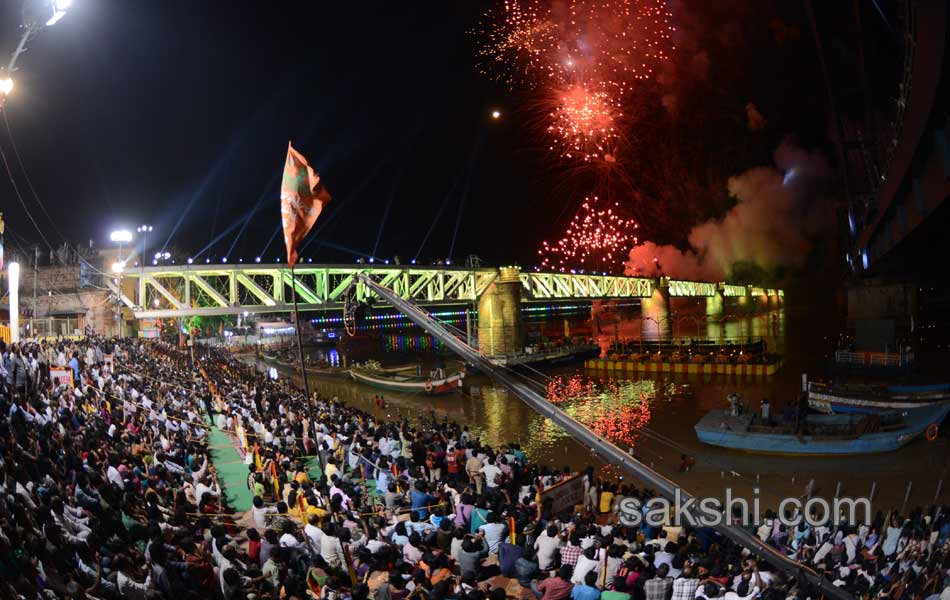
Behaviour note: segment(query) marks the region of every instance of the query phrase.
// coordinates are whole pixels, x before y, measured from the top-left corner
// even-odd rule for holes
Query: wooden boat
[[[950,411],[950,403],[918,408],[904,413],[890,412],[864,415],[830,414],[807,416],[804,433],[796,433],[792,427],[777,425],[772,426],[761,423],[753,413],[735,416],[729,411],[717,410],[707,413],[694,427],[699,440],[705,444],[757,453],[796,455],[835,455],[877,453],[895,450],[925,434],[929,436],[936,433],[936,429]]]
[[[919,386],[838,386],[817,382],[808,382],[808,401],[811,409],[824,413],[843,413],[866,414],[888,411],[903,411],[941,404],[950,403],[950,384]]]
[[[326,365],[313,365],[307,364],[306,369],[307,375],[323,378],[351,379],[350,371],[341,367],[337,367]],[[299,375],[300,371],[299,365],[295,364],[293,368],[295,372]]]
[[[430,377],[409,375],[401,371],[383,371],[357,367],[350,370],[352,378],[360,383],[388,391],[432,395],[446,394],[461,388],[465,373],[459,372],[449,376],[439,377]]]

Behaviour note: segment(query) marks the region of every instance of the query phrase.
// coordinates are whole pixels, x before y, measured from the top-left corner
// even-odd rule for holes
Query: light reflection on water
[[[833,317],[805,312],[787,315],[783,309],[752,316],[730,316],[718,323],[706,322],[703,314],[682,309],[670,318],[669,329],[660,328],[660,334],[681,342],[695,337],[733,343],[764,338],[769,350],[786,354],[784,369],[773,378],[741,378],[717,376],[642,375],[629,382],[617,382],[623,393],[571,401],[560,405],[571,415],[624,447],[631,445],[645,463],[697,493],[720,493],[725,485],[743,491],[759,480],[765,497],[786,493],[800,494],[809,479],[815,479],[817,487],[834,490],[837,481],[842,481],[844,493],[863,494],[876,481],[880,502],[900,504],[907,480],[914,480],[911,502],[932,500],[936,479],[945,478],[944,496],[950,491],[948,466],[941,456],[947,456],[948,440],[942,436],[935,444],[915,443],[900,451],[886,455],[836,458],[766,457],[704,446],[697,441],[692,426],[709,410],[723,408],[725,395],[737,391],[757,409],[761,399],[768,396],[777,414],[785,402],[795,402],[802,372],[812,372],[827,356],[832,343],[824,332],[836,332]],[[379,391],[342,380],[313,380],[318,388],[382,417],[418,419],[432,411],[437,418],[446,417],[468,425],[472,434],[491,446],[518,442],[532,460],[554,467],[582,468],[597,458],[567,436],[564,431],[479,374],[468,375],[464,392],[436,398],[386,393],[387,407],[379,410],[370,399]],[[437,351],[429,337],[410,327],[374,341],[355,342],[339,349],[315,349],[312,354],[336,364],[345,357],[349,363],[374,358],[388,365],[417,361],[428,363],[449,357]],[[656,337],[657,327],[634,311],[605,314],[599,327],[580,317],[567,318],[573,335],[593,336],[604,349],[616,340]],[[563,336],[564,317],[559,316],[529,323],[534,335]],[[690,473],[678,473],[681,454],[686,453],[696,457],[697,465]],[[569,377],[584,371],[576,364],[548,374]],[[641,425],[648,425],[651,435],[634,435]]]

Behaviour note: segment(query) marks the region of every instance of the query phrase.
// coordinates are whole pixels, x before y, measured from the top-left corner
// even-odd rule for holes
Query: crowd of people
[[[817,599],[824,593],[799,577],[786,575],[711,529],[669,524],[626,526],[617,516],[624,497],[649,498],[652,492],[624,482],[601,479],[592,468],[578,474],[531,463],[517,444],[489,448],[461,424],[433,418],[389,420],[270,379],[221,350],[197,348],[193,354],[161,341],[88,339],[0,346],[0,598],[150,599],[221,598],[225,600],[283,598],[406,600],[499,600],[506,597],[547,600]],[[901,600],[950,600],[950,516],[939,506],[905,514],[878,513],[872,523],[858,527],[787,527],[771,516],[753,532],[776,550],[798,559],[855,597]],[[211,452],[222,461],[233,455],[246,465],[247,481],[220,481]],[[571,506],[557,505],[547,491],[560,482],[583,485],[583,501]],[[253,499],[247,511],[235,512],[232,486],[245,486]],[[72,369],[73,385],[49,376],[51,367]],[[226,448],[210,442],[214,429],[228,433]]]

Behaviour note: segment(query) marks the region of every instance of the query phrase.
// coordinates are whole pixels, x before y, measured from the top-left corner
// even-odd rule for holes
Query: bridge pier
[[[668,338],[671,332],[670,311],[670,297],[668,280],[660,278],[654,287],[650,298],[642,298],[641,303],[641,334],[644,339],[663,339]]]
[[[724,312],[725,300],[722,290],[717,290],[714,296],[706,296],[706,310],[705,312],[707,321],[715,322],[721,320]]]
[[[750,314],[756,312],[756,301],[755,297],[747,294],[736,298],[736,312],[742,314]]]
[[[767,297],[767,309],[770,311],[778,309],[783,306],[783,297],[778,295],[777,293],[773,293]]]
[[[522,285],[519,278],[520,267],[501,267],[497,278],[482,294],[478,300],[478,339],[479,349],[483,354],[492,356],[511,354],[522,351],[525,343],[525,332],[521,310],[521,293]]]

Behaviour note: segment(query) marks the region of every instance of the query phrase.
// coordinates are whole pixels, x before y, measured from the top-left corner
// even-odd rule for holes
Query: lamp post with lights
[[[16,262],[11,262],[8,266],[8,289],[11,343],[19,343],[19,285],[20,265]]]
[[[136,229],[143,237],[143,242],[141,256],[139,262],[140,266],[140,291],[144,292],[145,286],[141,284],[144,280],[144,272],[148,243],[148,235],[154,228],[150,225],[145,225],[143,224]],[[144,308],[146,300],[145,294],[141,293],[140,303]]]
[[[5,68],[0,68],[0,109],[4,105],[7,98],[12,92],[14,88],[14,82],[12,75],[17,69],[17,62],[20,56],[28,49],[27,44],[34,38],[46,27],[51,27],[64,17],[73,3],[73,0],[43,0],[39,2],[27,0],[23,3],[22,16],[22,35]]]
[[[111,266],[111,270],[115,277],[114,281],[120,294],[122,293],[122,276],[128,259],[123,255],[123,245],[131,242],[133,238],[132,232],[124,229],[111,231],[110,240],[118,244],[118,254],[117,259]],[[117,332],[121,337],[122,329],[122,303],[121,296],[117,299],[115,319],[117,328]]]

